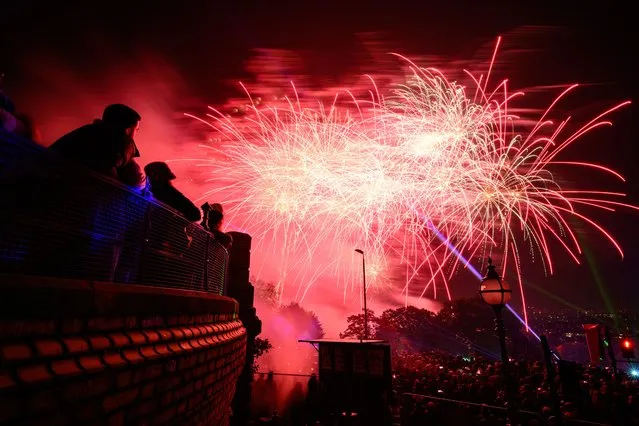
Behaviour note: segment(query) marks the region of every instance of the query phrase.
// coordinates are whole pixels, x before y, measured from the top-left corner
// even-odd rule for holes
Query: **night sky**
[[[490,45],[498,35],[517,34],[522,28],[545,27],[533,47],[541,50],[514,72],[513,81],[523,86],[583,82],[595,84],[574,100],[573,108],[589,111],[589,105],[596,105],[595,111],[629,98],[635,104],[613,116],[615,127],[588,137],[569,153],[583,160],[592,160],[615,168],[628,178],[626,185],[610,187],[628,193],[631,201],[639,205],[639,175],[637,164],[637,105],[636,16],[630,7],[597,2],[588,7],[582,2],[521,2],[393,1],[288,2],[262,1],[213,1],[164,2],[118,1],[51,2],[14,1],[2,6],[2,23],[0,27],[0,71],[6,74],[3,88],[24,111],[36,96],[46,96],[47,85],[35,79],[29,67],[40,66],[34,58],[54,58],[79,74],[93,75],[98,69],[120,63],[134,68],[141,52],[161,57],[172,65],[203,105],[223,100],[228,94],[228,80],[243,78],[243,65],[256,47],[301,50],[317,78],[336,81],[340,75],[358,73],[358,41],[362,33],[383,32],[390,42],[405,54],[430,54],[466,57],[482,46]],[[602,238],[589,232],[585,245],[592,251],[599,274],[616,307],[639,307],[635,265],[639,265],[637,213],[625,212],[619,214],[595,216],[617,236],[627,255],[622,262]],[[603,308],[604,304],[592,270],[585,258],[581,267],[575,267],[567,255],[558,255],[556,275],[546,279],[538,267],[525,279],[578,306]],[[530,288],[529,302],[537,306],[551,303],[548,297]],[[469,283],[460,293],[472,294],[477,288]],[[567,176],[576,180],[591,178],[587,176]]]

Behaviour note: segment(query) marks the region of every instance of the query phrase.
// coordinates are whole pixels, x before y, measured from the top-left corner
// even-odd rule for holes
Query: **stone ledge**
[[[238,306],[236,301],[228,297],[197,291],[127,284],[118,284],[20,275],[0,274],[0,319],[27,319],[45,318],[119,316],[157,316],[186,314],[191,315],[212,313],[238,315]]]

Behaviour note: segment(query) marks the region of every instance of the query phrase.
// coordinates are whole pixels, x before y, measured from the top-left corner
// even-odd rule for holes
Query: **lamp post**
[[[368,317],[367,306],[366,285],[365,262],[364,250],[359,249],[355,249],[355,252],[362,254],[362,271],[363,287],[364,309],[364,340],[368,340],[369,336],[368,329]]]
[[[495,315],[495,324],[500,346],[502,363],[502,373],[504,378],[508,415],[511,420],[513,419],[514,409],[512,402],[513,390],[510,376],[509,359],[506,345],[505,330],[502,312],[503,308],[511,298],[512,292],[509,284],[504,280],[502,280],[496,271],[491,258],[489,258],[487,274],[481,282],[479,292],[483,300],[493,308]]]

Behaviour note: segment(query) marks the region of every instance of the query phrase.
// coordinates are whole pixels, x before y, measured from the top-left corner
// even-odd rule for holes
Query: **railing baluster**
[[[140,252],[138,266],[138,271],[136,283],[139,284],[145,284],[144,281],[145,278],[144,269],[146,265],[147,258],[148,240],[149,230],[151,225],[150,221],[152,216],[152,203],[146,203],[146,209],[144,219],[143,233],[142,234],[140,244]]]
[[[209,243],[210,235],[207,233],[206,237],[204,262],[203,266],[204,268],[204,272],[203,276],[204,276],[203,290],[208,292],[210,290],[209,286],[208,273],[210,259],[209,258]]]

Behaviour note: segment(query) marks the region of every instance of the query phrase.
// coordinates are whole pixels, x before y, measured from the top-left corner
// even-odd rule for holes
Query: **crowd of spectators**
[[[49,147],[49,152],[119,182],[175,211],[188,221],[194,223],[201,220],[202,227],[212,233],[217,241],[228,249],[232,243],[232,238],[221,230],[223,222],[223,207],[219,204],[210,205],[206,202],[200,209],[172,184],[176,177],[166,162],[151,162],[142,169],[137,160],[141,155],[135,141],[142,119],[140,114],[128,106],[121,104],[112,104],[105,108],[101,118],[68,133],[52,143]],[[28,116],[16,113],[16,108],[10,98],[0,92],[0,128],[5,132],[11,133],[37,141],[37,132]]]
[[[557,367],[555,378],[557,397],[553,400],[550,383],[543,364],[539,361],[512,361],[509,370],[512,384],[509,398],[501,363],[479,358],[467,358],[438,353],[418,354],[403,353],[394,357],[395,389],[399,397],[402,425],[482,425],[503,424],[507,412],[494,407],[507,407],[509,399],[519,413],[511,424],[537,425],[580,424],[579,420],[612,425],[639,425],[639,383],[622,373],[617,373],[607,368],[577,365],[565,371]],[[407,394],[424,395],[428,398],[413,396]],[[471,404],[460,403],[455,401],[464,401]]]

